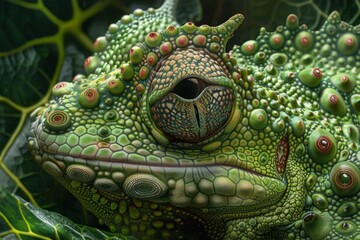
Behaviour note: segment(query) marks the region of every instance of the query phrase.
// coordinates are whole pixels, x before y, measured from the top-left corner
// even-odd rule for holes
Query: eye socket
[[[229,120],[233,112],[235,101],[235,94],[233,82],[226,73],[221,65],[206,52],[196,49],[190,49],[175,51],[164,60],[161,63],[152,76],[152,80],[148,93],[144,99],[148,110],[143,112],[153,120],[148,125],[154,124],[171,142],[194,143],[199,143],[219,133]]]
[[[199,78],[194,77],[190,77],[185,79],[184,79],[178,83],[175,87],[172,92],[176,94],[185,99],[194,99],[200,95],[202,91],[206,88],[207,85],[205,81]]]

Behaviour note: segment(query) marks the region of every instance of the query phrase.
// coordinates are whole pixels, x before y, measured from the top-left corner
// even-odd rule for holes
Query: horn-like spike
[[[220,25],[215,27],[215,28],[219,34],[220,33],[224,35],[221,37],[224,41],[226,47],[227,40],[228,41],[232,36],[234,31],[237,30],[237,29],[243,21],[244,20],[244,16],[241,14],[236,14],[230,18],[225,22]]]
[[[244,20],[244,16],[241,14],[236,14],[227,20],[227,21],[216,27],[215,27],[220,33],[224,31],[224,26],[226,29],[227,34],[230,38],[232,34],[237,28],[238,28],[243,21]]]

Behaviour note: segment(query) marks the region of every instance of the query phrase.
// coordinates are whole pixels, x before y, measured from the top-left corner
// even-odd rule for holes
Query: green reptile
[[[239,13],[215,28],[207,25],[196,26],[192,21],[180,26],[173,17],[175,1],[167,0],[160,9],[136,10],[130,15],[123,16],[119,22],[110,25],[106,35],[98,38],[94,44],[95,54],[87,59],[84,64],[88,75],[77,75],[72,82],[59,82],[53,88],[53,96],[49,103],[34,112],[29,146],[36,162],[77,197],[82,204],[99,218],[99,222],[108,226],[111,231],[144,239],[360,239],[360,193],[359,115],[360,111],[360,55],[359,50],[360,26],[353,26],[341,21],[338,12],[333,12],[320,30],[313,31],[300,24],[296,15],[289,15],[284,26],[279,26],[275,32],[267,32],[263,27],[257,39],[248,41],[226,53],[226,43],[244,19]]]

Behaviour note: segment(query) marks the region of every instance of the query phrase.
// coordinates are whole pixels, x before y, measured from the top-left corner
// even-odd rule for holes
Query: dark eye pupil
[[[200,95],[201,92],[205,89],[206,85],[206,84],[203,80],[196,78],[188,78],[183,80],[177,84],[172,92],[176,94],[185,99],[193,99]]]

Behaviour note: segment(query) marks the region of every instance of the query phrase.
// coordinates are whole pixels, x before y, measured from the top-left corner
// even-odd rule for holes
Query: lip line
[[[63,161],[69,164],[74,163],[89,163],[92,165],[91,163],[99,163],[96,165],[101,167],[100,162],[107,164],[124,165],[138,166],[153,167],[157,167],[166,169],[167,168],[200,168],[205,167],[203,168],[214,167],[223,167],[234,168],[241,171],[246,172],[249,174],[260,177],[263,177],[275,180],[282,182],[287,182],[283,179],[282,179],[266,175],[238,166],[222,164],[204,165],[181,166],[177,165],[175,166],[159,164],[160,165],[153,165],[149,164],[139,163],[128,162],[128,158],[126,162],[108,161],[96,160],[80,158],[75,158],[75,157],[56,154],[49,153],[45,151],[42,155],[36,154],[42,157],[45,153],[48,157],[52,157],[59,161]],[[72,158],[70,159],[65,159],[67,158]],[[60,156],[61,158],[58,157]]]
[[[283,182],[286,182],[286,174],[274,176],[269,176],[241,166],[224,164],[224,163],[220,164],[216,164],[216,163],[211,165],[207,164],[202,165],[180,166],[179,164],[175,166],[164,165],[163,163],[159,164],[155,164],[139,163],[127,162],[130,160],[125,158],[126,162],[121,163],[116,161],[103,161],[104,163],[117,164],[125,164],[143,166],[153,167],[174,168],[189,168],[210,167],[214,166],[235,168],[242,171],[246,172],[252,175],[269,178]],[[64,159],[67,158],[71,158],[75,162],[80,160],[85,163],[90,162],[95,160],[80,158],[75,158],[75,157],[51,153],[44,150],[42,150],[43,152],[40,156],[39,151],[39,147],[37,143],[35,146],[30,150],[34,150],[36,155],[42,158],[44,154],[52,157],[56,160],[70,162]],[[32,140],[36,143],[37,141],[36,132],[32,132],[28,140]],[[96,160],[97,162],[101,162],[103,160]],[[240,160],[236,157],[237,162]],[[274,167],[274,171],[277,172],[277,171]],[[60,157],[55,156],[61,156]],[[286,172],[286,167],[285,170]]]

